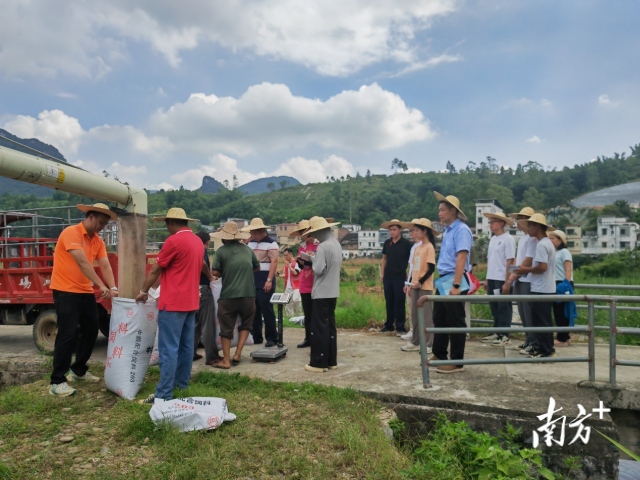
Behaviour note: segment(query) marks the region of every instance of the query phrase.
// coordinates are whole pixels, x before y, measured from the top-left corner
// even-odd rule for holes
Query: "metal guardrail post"
[[[423,383],[423,388],[426,389],[431,388],[429,373],[427,362],[427,353],[426,336],[427,334],[425,326],[424,313],[423,306],[418,307],[418,321],[419,335],[420,349],[421,363]]]
[[[595,315],[594,302],[590,301],[588,304],[588,346],[589,368],[589,382],[593,384],[595,381],[595,328],[594,330],[595,322]]]
[[[616,383],[616,353],[617,331],[616,302],[612,301],[610,304],[610,372],[610,385],[615,387]]]

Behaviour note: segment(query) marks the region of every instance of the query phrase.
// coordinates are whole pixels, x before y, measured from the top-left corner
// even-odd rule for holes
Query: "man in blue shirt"
[[[461,210],[459,200],[454,196],[444,196],[435,191],[434,194],[439,201],[439,219],[445,227],[437,267],[440,278],[453,274],[453,285],[447,295],[467,295],[469,289],[461,291],[461,285],[463,278],[469,270],[469,255],[472,247],[473,237],[470,228],[464,223],[467,219]],[[433,320],[436,328],[466,328],[464,302],[434,302],[433,313]],[[433,354],[432,360],[447,360],[449,343],[451,344],[450,359],[463,359],[466,339],[466,333],[460,334],[435,334],[432,348]],[[465,371],[463,365],[447,365],[436,368],[436,372],[446,374]],[[467,284],[470,282],[466,277]]]

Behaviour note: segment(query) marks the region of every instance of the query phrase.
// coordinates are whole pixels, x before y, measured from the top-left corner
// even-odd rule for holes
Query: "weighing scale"
[[[265,347],[250,353],[253,362],[262,361],[272,363],[278,358],[286,356],[288,348],[283,345],[283,307],[291,301],[292,295],[283,293],[274,293],[270,299],[270,303],[278,306],[278,341],[276,346],[272,347]]]

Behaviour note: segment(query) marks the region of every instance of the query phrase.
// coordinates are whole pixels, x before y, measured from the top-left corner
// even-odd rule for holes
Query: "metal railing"
[[[418,301],[418,321],[422,372],[424,389],[431,388],[428,366],[461,365],[543,363],[588,362],[589,383],[595,383],[595,329],[606,329],[610,330],[610,347],[609,382],[611,386],[616,386],[616,366],[640,366],[640,361],[618,360],[616,356],[616,348],[617,334],[640,335],[640,328],[617,328],[617,303],[640,303],[640,296],[579,295],[511,295],[499,296],[479,295],[461,296],[457,295],[451,296],[430,295],[421,297]],[[472,303],[517,302],[587,302],[588,324],[569,327],[515,327],[435,328],[426,328],[424,319],[423,304],[428,301],[435,302],[468,302]],[[527,358],[470,359],[440,360],[429,361],[427,354],[426,337],[427,333],[443,334],[491,333],[519,333],[586,332],[588,335],[588,356]],[[595,302],[608,303],[610,326],[599,328],[595,326]],[[626,290],[640,290],[637,286]]]

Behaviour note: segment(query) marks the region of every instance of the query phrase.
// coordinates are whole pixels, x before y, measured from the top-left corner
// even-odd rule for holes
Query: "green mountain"
[[[289,176],[279,176],[274,177],[260,178],[242,185],[236,188],[246,195],[253,195],[272,191],[278,188],[282,188],[283,182],[286,187],[298,185],[301,183],[294,178]],[[209,176],[205,176],[199,191],[203,193],[217,193],[223,190],[228,190],[226,186],[214,178]]]

